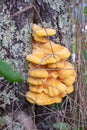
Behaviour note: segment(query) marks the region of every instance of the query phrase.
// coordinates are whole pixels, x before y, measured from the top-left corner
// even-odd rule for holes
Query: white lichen
[[[5,105],[10,105],[12,100],[17,101],[15,100],[19,100],[18,99],[15,95],[13,90],[11,90],[8,92],[5,91],[7,90],[2,90],[4,91],[0,92],[0,101],[4,102],[0,105],[0,107],[5,108],[7,106]]]
[[[7,59],[5,60],[13,64],[16,69],[16,70],[20,70],[19,72],[21,71],[21,67],[22,69],[24,68],[23,61],[30,51],[31,51],[30,48],[31,45],[30,44],[29,45],[30,41],[31,34],[29,30],[31,30],[32,23],[29,24],[28,19],[27,17],[25,21],[26,25],[25,23],[20,29],[19,31],[18,28],[15,23],[15,21],[11,19],[10,12],[8,10],[6,5],[3,5],[3,10],[0,14],[0,58],[3,59]]]
[[[12,130],[24,130],[24,128],[20,122],[17,122],[12,119],[11,116],[7,115],[8,116],[4,116],[4,119],[7,125],[8,126],[3,129],[4,130],[10,130],[12,127]]]
[[[48,8],[50,6],[53,11],[54,9],[55,15],[52,15],[50,16],[52,19],[53,20],[47,23],[44,22],[45,27],[47,24],[49,28],[50,26],[51,28],[52,22],[53,21],[55,22],[53,23],[56,30],[58,31],[58,30],[60,27],[60,32],[62,35],[63,36],[62,39],[61,43],[64,45],[66,45],[68,47],[70,43],[69,44],[70,40],[69,40],[71,36],[70,29],[71,23],[71,19],[69,17],[70,14],[69,13],[67,10],[70,8],[69,4],[70,4],[67,0],[67,2],[64,0],[65,1],[61,0],[57,1],[59,0],[43,0],[43,2],[45,2],[48,6],[49,4]],[[59,28],[58,27],[56,23],[57,22],[56,17],[58,17],[58,20]],[[57,39],[53,40],[59,42],[60,41],[58,37]]]
[[[55,10],[59,11],[60,10],[60,6],[62,6],[63,9],[63,7],[64,1],[62,0],[48,0],[50,1],[46,0],[42,0],[47,3],[49,2],[50,3],[50,7]]]

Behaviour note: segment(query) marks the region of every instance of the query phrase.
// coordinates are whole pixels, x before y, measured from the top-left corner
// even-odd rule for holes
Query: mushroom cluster
[[[70,54],[69,50],[65,47],[61,45],[55,43],[47,38],[48,36],[52,36],[56,34],[56,32],[54,29],[44,28],[41,27],[35,24],[34,24],[32,29],[33,41],[32,45],[33,47],[32,54],[29,54],[26,58],[26,59],[29,63],[28,68],[29,66],[29,70],[28,74],[29,76],[27,80],[27,81],[29,85],[29,90],[26,94],[26,98],[30,103],[34,103],[38,105],[49,105],[55,103],[59,103],[61,102],[63,97],[72,92],[73,92],[74,88],[72,84],[74,83],[76,77],[76,73],[74,69],[74,66],[66,60],[69,58]]]

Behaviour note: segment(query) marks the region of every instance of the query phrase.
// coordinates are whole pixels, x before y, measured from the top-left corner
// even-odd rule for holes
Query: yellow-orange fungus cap
[[[66,89],[66,85],[63,84],[60,80],[53,78],[48,78],[46,81],[45,85],[47,86],[48,90],[48,95],[53,97],[59,95],[61,93],[65,93]]]
[[[61,80],[64,84],[68,85],[68,86],[73,84],[75,80],[76,76],[76,73],[73,69],[73,72],[68,78]]]
[[[67,87],[66,92],[68,94],[72,93],[74,90],[74,89],[73,85],[71,85]]]
[[[44,84],[42,83],[46,81],[46,79],[44,78],[35,78],[37,77],[33,78],[34,77],[29,77],[27,81],[27,83],[35,85],[40,85]]]
[[[67,62],[66,62],[65,66],[59,70],[57,71],[60,79],[66,79],[67,78],[73,73],[74,69],[73,65],[71,63]]]
[[[40,28],[42,29],[33,30],[33,32],[36,36],[40,37],[47,36],[52,36],[56,34],[56,30],[48,28]]]
[[[30,70],[28,73],[29,76],[40,78],[47,78],[48,76],[48,72],[46,70],[42,69],[33,69],[35,70]]]
[[[42,85],[36,85],[38,86],[34,85],[30,85],[29,88],[30,91],[36,93],[42,93],[43,92],[47,94],[48,92],[48,90],[46,86]]]
[[[51,97],[44,93],[45,92],[38,94],[28,91],[26,94],[26,97],[27,101],[28,101],[33,104],[42,105],[49,105],[55,103],[60,103],[62,100],[62,98],[58,96],[54,97]]]

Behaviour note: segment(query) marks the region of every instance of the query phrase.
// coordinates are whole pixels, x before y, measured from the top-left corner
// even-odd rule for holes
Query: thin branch
[[[18,11],[12,15],[12,18],[19,15],[20,14],[27,11],[33,7],[30,5],[26,7],[25,8]]]

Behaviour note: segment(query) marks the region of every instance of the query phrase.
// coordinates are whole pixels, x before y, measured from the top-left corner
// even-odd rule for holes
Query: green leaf
[[[0,60],[0,75],[2,76],[10,82],[12,83],[15,82],[22,82],[23,80],[22,76],[16,71],[12,68],[12,65],[2,60]]]
[[[66,130],[70,129],[70,128],[69,124],[61,122],[59,122],[54,124],[53,123],[54,128],[58,128],[58,130],[62,129],[60,130]]]
[[[84,14],[86,14],[87,16],[87,6],[85,6],[84,9]]]

